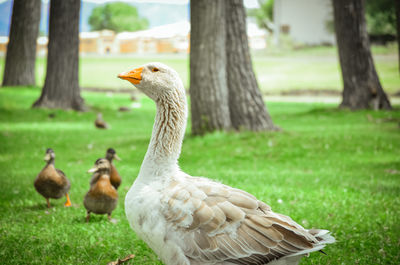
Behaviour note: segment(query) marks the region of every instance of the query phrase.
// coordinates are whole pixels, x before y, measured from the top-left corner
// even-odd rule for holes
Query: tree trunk
[[[378,77],[370,50],[370,45],[367,33],[365,17],[364,0],[333,0],[335,27],[338,48],[344,86],[341,107],[353,109],[365,109],[369,108],[378,109],[392,109],[387,96],[383,90]]]
[[[246,28],[246,15],[243,0],[226,1],[226,18],[227,36],[226,43],[227,65],[226,70],[229,95],[229,106],[232,125],[236,130],[245,129],[255,131],[270,130],[277,129],[273,124],[271,117],[268,113],[260,91],[257,82],[252,66],[251,57],[249,49]]]
[[[197,0],[191,2],[191,38],[190,61],[190,87],[191,105],[192,133],[196,135],[216,130],[225,130],[231,128],[228,103],[228,94],[226,74],[226,57],[225,46],[226,28],[224,16],[225,11],[223,0]]]
[[[32,0],[28,1],[22,0],[14,0],[12,18],[8,45],[2,86],[35,86],[35,67],[36,53],[37,39],[39,28],[41,4],[41,0]]]
[[[79,63],[79,24],[80,0],[51,0],[50,7],[50,17],[49,36],[48,53],[47,70],[45,82],[40,98],[34,103],[33,107],[60,108],[65,109],[84,110],[84,102],[80,95],[78,71]]]

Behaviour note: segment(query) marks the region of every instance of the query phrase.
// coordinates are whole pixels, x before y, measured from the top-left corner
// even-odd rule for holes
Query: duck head
[[[44,156],[44,161],[47,161],[45,162],[50,163],[54,161],[55,157],[55,153],[53,149],[52,148],[48,148],[46,151],[45,158]]]
[[[178,92],[185,93],[183,85],[181,80],[177,72],[171,68],[159,62],[149,63],[142,66],[126,72],[121,73],[117,76],[120,78],[128,81],[152,99],[157,102],[161,98],[165,98],[177,93]]]
[[[95,164],[92,168],[88,170],[88,173],[94,173],[98,172],[105,173],[109,173],[110,171],[110,163],[107,159],[103,158],[100,158],[96,160]]]
[[[112,148],[108,148],[106,154],[106,159],[111,162],[114,158],[115,159],[120,161],[121,159],[116,153],[116,151]]]

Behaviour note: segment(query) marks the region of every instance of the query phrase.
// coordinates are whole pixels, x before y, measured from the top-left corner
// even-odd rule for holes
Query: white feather
[[[187,110],[185,91],[181,80],[175,71],[161,63],[152,63],[143,66],[140,84],[135,85],[156,102],[157,112],[151,140],[139,174],[126,196],[125,203],[125,212],[131,226],[140,238],[146,242],[167,265],[178,264],[234,264],[233,260],[246,259],[241,261],[250,264],[258,264],[262,260],[274,265],[297,264],[302,256],[321,249],[327,244],[333,243],[334,239],[327,230],[306,230],[288,217],[272,212],[270,207],[246,192],[203,178],[190,176],[180,170],[178,162],[186,126]]]

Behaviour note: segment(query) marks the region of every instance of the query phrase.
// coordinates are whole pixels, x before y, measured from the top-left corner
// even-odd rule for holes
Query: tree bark
[[[397,35],[398,53],[398,69],[400,74],[400,0],[394,0],[395,1],[396,19],[397,31]]]
[[[7,49],[6,59],[2,86],[35,86],[35,66],[36,54],[37,38],[39,30],[41,0],[32,0],[28,1],[22,0],[14,0],[12,18],[8,44]]]
[[[370,45],[366,28],[364,0],[333,0],[335,27],[340,62],[344,86],[341,107],[353,109],[366,109],[370,108],[377,109],[391,109],[391,104],[380,83],[374,64],[370,49]]]
[[[226,28],[224,16],[225,10],[223,0],[197,0],[191,2],[191,38],[190,61],[190,85],[191,107],[192,134],[199,135],[216,130],[227,130],[231,127],[228,103],[228,92],[226,74],[226,55],[225,48]]]
[[[34,103],[33,107],[59,108],[64,109],[85,110],[84,102],[80,95],[79,78],[78,74],[79,68],[79,24],[80,0],[51,0],[50,7],[50,20],[49,33],[48,56],[46,77],[44,86],[40,98]]]
[[[227,34],[226,43],[227,65],[226,69],[227,75],[227,80],[229,95],[229,106],[232,125],[236,130],[244,129],[253,131],[272,130],[277,129],[274,125],[270,116],[268,113],[260,91],[257,82],[255,75],[253,70],[246,29],[246,12],[243,4],[243,0],[231,0],[225,2],[226,13],[226,20]]]

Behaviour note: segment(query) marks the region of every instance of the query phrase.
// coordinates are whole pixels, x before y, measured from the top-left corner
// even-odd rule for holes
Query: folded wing
[[[238,264],[264,264],[272,260],[287,256],[299,255],[318,250],[324,247],[324,242],[315,236],[320,230],[311,233],[296,223],[289,217],[272,212],[269,206],[258,200],[252,194],[206,179],[186,176],[180,179],[172,181],[163,194],[164,215],[174,231],[183,235],[183,239],[178,242],[188,258],[207,262],[228,261]]]

